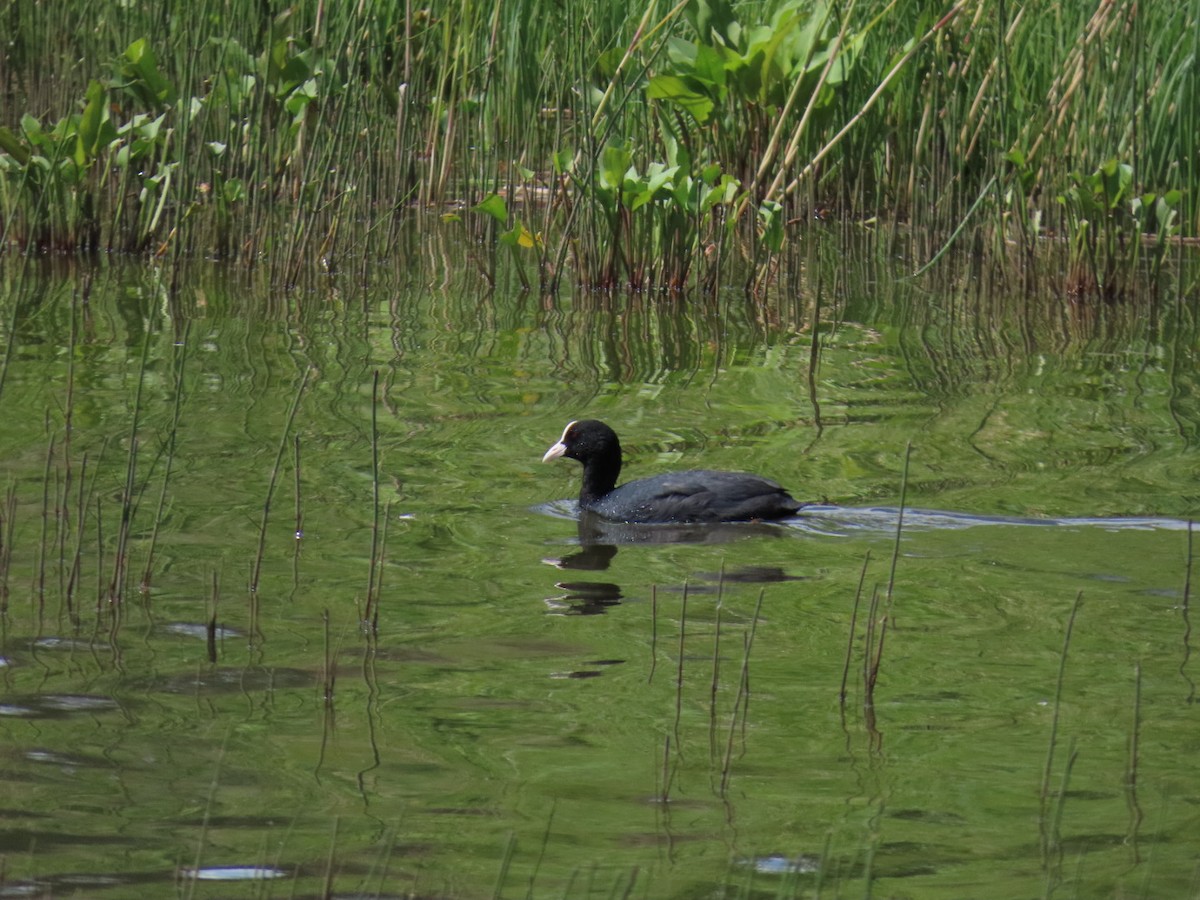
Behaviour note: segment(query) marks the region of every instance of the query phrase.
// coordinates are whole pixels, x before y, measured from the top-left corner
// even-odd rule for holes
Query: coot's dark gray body
[[[561,439],[546,452],[543,462],[563,457],[579,460],[583,466],[583,479],[579,499],[579,507],[613,521],[635,523],[677,523],[744,522],[780,519],[794,514],[803,506],[776,482],[756,475],[723,471],[695,470],[653,476],[615,487],[622,463],[619,439],[611,428],[598,420],[582,420],[567,424]]]

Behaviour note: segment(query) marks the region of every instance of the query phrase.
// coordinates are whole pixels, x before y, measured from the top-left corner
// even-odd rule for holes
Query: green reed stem
[[[652,584],[651,589],[651,627],[650,650],[650,666],[647,680],[647,684],[652,683],[657,663],[657,629],[658,611],[657,588],[657,584]]]
[[[309,372],[304,372],[298,382],[297,388],[287,414],[269,479],[260,522],[258,543],[252,566],[249,589],[252,596],[256,594],[259,587],[272,501],[283,458],[299,407],[310,376]]]
[[[1129,812],[1129,825],[1124,842],[1131,847],[1135,865],[1141,862],[1138,840],[1141,826],[1144,816],[1138,797],[1138,782],[1141,715],[1141,665],[1138,661],[1134,666],[1133,701],[1129,736],[1128,740],[1125,785],[1126,804]]]
[[[379,385],[379,370],[374,370],[372,382],[371,419],[372,483],[372,522],[367,595],[364,613],[364,623],[373,629],[377,627],[378,617],[378,589],[377,580],[382,575],[378,571],[381,551],[380,536],[380,497],[378,407]]]
[[[1073,628],[1082,599],[1083,592],[1079,590],[1067,618],[1062,647],[1060,654],[1046,760],[1044,767],[1040,793],[1039,831],[1041,836],[1041,850],[1043,862],[1048,863],[1051,846],[1050,825],[1048,821],[1049,811],[1050,783],[1057,743],[1065,671]]]
[[[117,534],[112,573],[107,597],[110,603],[118,604],[123,601],[128,569],[129,541],[133,519],[137,504],[136,489],[137,464],[139,444],[138,436],[143,406],[143,397],[149,358],[152,333],[148,328],[144,336],[129,431],[129,447],[126,459],[126,475],[121,501],[121,516]]]
[[[174,367],[174,398],[171,423],[167,441],[165,467],[148,548],[145,567],[141,585],[142,591],[148,591],[150,587],[155,553],[166,506],[166,502],[177,446],[178,432],[184,394],[184,372],[188,349],[191,324],[190,318],[185,324],[181,342],[181,349]]]
[[[739,678],[738,689],[731,714],[722,769],[720,792],[723,797],[726,793],[731,775],[734,743],[740,711],[742,725],[744,730],[749,707],[750,693],[749,669],[751,651],[765,595],[765,588],[761,588],[749,631],[743,635],[743,658]]]
[[[846,700],[848,692],[848,679],[856,633],[857,619],[862,597],[866,574],[871,556],[869,548],[865,554],[855,594],[850,623],[848,640],[843,669],[839,700],[844,718]]]
[[[689,583],[685,579],[682,594],[679,630],[675,706],[675,713],[673,734],[676,742],[677,752],[681,746],[680,735],[680,726],[682,714],[682,703],[684,679],[685,644],[687,609]]]

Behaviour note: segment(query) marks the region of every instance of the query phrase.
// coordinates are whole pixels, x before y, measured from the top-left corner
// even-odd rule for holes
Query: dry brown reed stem
[[[1028,155],[1031,160],[1035,157],[1044,139],[1060,130],[1066,121],[1074,94],[1085,81],[1087,73],[1087,62],[1096,56],[1090,49],[1096,44],[1103,45],[1112,31],[1119,23],[1120,17],[1111,15],[1116,6],[1115,0],[1101,0],[1084,30],[1083,34],[1070,52],[1060,74],[1052,82],[1046,98],[1045,108],[1050,110],[1053,127],[1047,129],[1040,121],[1030,123],[1038,132]],[[1063,83],[1069,77],[1069,83]]]
[[[849,27],[856,0],[852,0],[842,15],[842,27],[828,49],[828,58],[810,94],[809,99],[801,118],[793,130],[785,154],[782,170],[791,165],[798,153],[799,145],[817,104],[818,97],[835,64]],[[776,160],[784,127],[799,97],[799,93],[806,80],[802,77],[797,77],[782,110],[777,117],[773,128],[748,190],[735,211],[734,218],[740,218],[748,204],[757,196],[757,188]],[[798,71],[805,72],[819,43],[815,40],[810,43],[808,54]],[[823,30],[828,16],[832,14],[832,7],[827,5],[824,17],[814,30],[819,35]],[[887,13],[895,4],[896,0],[892,0],[880,16]]]
[[[656,24],[647,31],[647,24],[655,8],[655,4],[648,5],[629,44],[593,114],[591,125],[593,131],[599,127],[602,115],[610,100],[616,87],[621,81],[621,76],[627,64],[639,48],[655,34],[680,14],[692,0],[681,0]]]
[[[824,159],[828,156],[886,92],[891,83],[925,44],[942,29],[967,5],[966,0],[960,0],[949,12],[926,32],[896,63],[861,107],[842,128],[819,150],[794,179],[783,189],[783,194],[790,195],[813,173]],[[786,173],[794,161],[794,153],[785,158],[765,195],[765,199],[776,199]]]

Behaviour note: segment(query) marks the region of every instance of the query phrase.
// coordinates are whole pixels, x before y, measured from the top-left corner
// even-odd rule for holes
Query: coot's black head
[[[608,494],[615,486],[622,465],[621,448],[617,435],[609,426],[599,420],[578,420],[568,424],[558,442],[548,449],[543,458],[543,463],[562,457],[574,459],[582,463],[584,471],[580,500],[584,504]]]

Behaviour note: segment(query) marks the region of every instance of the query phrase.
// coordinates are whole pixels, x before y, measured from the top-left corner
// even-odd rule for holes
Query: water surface
[[[754,303],[732,293],[716,298],[566,296],[551,300],[478,286],[465,265],[435,286],[412,274],[284,292],[200,263],[174,294],[148,268],[111,262],[94,271],[48,266],[6,281],[0,303],[7,357],[0,394],[4,472],[0,749],[4,753],[6,889],[52,896],[294,896],[333,890],[370,896],[927,896],[1185,896],[1197,883],[1196,664],[1191,660],[1189,519],[1195,514],[1197,408],[1195,312],[1086,311],[1060,298],[988,299],[874,274],[816,305],[802,292]],[[538,461],[570,418],[606,418],[623,436],[627,478],[677,467],[755,469],[814,505],[783,525],[670,532],[591,527],[573,516],[578,467]]]

